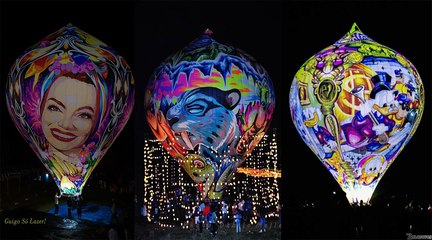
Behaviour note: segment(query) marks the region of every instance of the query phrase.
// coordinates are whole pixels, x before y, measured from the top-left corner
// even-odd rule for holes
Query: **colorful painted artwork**
[[[296,74],[291,87],[290,98],[290,107],[292,119],[301,137],[331,173],[345,192],[350,202],[368,202],[382,176],[412,137],[420,121],[423,112],[424,100],[424,91],[421,79],[414,65],[398,52],[376,42],[362,33],[355,23],[351,30],[340,40],[316,54],[304,63]]]
[[[90,175],[122,129],[128,120],[134,104],[134,80],[130,68],[124,59],[104,43],[70,24],[51,34],[35,45],[26,50],[24,54],[16,60],[11,69],[8,78],[6,97],[10,115],[19,131],[51,174],[61,193],[66,196],[76,196],[81,194],[84,186]]]
[[[195,182],[202,186],[204,197],[215,199],[222,197],[223,191],[237,169],[245,160],[264,135],[269,126],[275,105],[275,94],[269,75],[253,58],[242,51],[231,46],[218,43],[211,36],[211,31],[207,32],[192,42],[186,47],[170,57],[156,69],[147,87],[145,100],[146,116],[150,127],[154,134],[168,152],[177,159],[179,164]]]

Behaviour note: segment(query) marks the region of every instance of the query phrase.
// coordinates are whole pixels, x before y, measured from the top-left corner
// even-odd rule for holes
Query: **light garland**
[[[175,226],[180,226],[184,229],[189,229],[191,222],[191,214],[195,205],[199,203],[199,199],[189,199],[188,205],[184,199],[189,193],[191,188],[196,187],[196,183],[194,183],[179,165],[177,161],[168,154],[159,141],[146,138],[144,144],[144,202],[147,206],[151,214],[152,212],[152,203],[155,196],[159,201],[159,206],[160,218],[159,226],[165,228],[171,228]],[[280,163],[278,162],[277,147],[276,128],[268,130],[269,134],[264,135],[260,142],[244,163],[244,168],[240,168],[239,172],[234,175],[233,179],[230,183],[225,182],[226,187],[223,198],[230,199],[234,201],[250,198],[252,202],[253,209],[251,218],[249,220],[250,224],[255,224],[259,221],[256,211],[259,207],[266,212],[266,217],[279,217],[276,210],[279,203],[279,191]],[[241,169],[252,169],[262,173],[261,178],[243,174]],[[177,210],[186,212],[186,219],[181,219]],[[222,221],[222,214],[218,212],[219,221]],[[178,200],[176,210],[173,201]],[[177,195],[176,190],[182,192]],[[271,177],[262,177],[266,174]]]

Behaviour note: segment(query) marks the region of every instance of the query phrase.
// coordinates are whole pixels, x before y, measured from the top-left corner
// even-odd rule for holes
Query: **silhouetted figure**
[[[206,228],[208,228],[209,220],[208,222],[209,218],[208,220],[208,215],[210,212],[211,208],[209,203],[207,202],[206,201],[205,206],[203,212],[203,214],[205,217]]]
[[[58,216],[59,208],[59,200],[61,196],[61,194],[56,193],[55,196],[55,200],[54,198],[55,204],[55,215]]]
[[[159,219],[159,202],[157,197],[154,197],[152,205],[153,209],[153,213],[154,223],[158,223]]]
[[[260,231],[259,231],[260,233],[265,232],[266,232],[265,225],[266,225],[266,221],[265,214],[261,213],[260,212],[259,221]]]
[[[144,225],[148,224],[147,223],[147,208],[145,203],[143,203],[143,205],[141,209],[141,217],[142,215]]]
[[[279,227],[280,229],[282,222],[282,205],[279,203],[277,206],[278,221]]]
[[[205,218],[202,211],[200,211],[199,216],[199,232],[202,233],[204,223],[205,219]]]
[[[111,226],[108,232],[108,239],[111,240],[118,240],[119,238],[118,232],[116,228],[116,226],[112,225]]]
[[[240,212],[237,212],[235,216],[236,229],[236,233],[240,233],[241,231],[241,224],[242,214],[241,216]]]
[[[223,201],[222,210],[221,208],[222,214],[222,219],[224,224],[226,224],[228,220],[228,204],[224,202]]]
[[[112,201],[111,212],[112,213],[111,218],[111,224],[115,224],[113,225],[117,224],[117,208],[115,199],[113,197]]]
[[[82,199],[79,195],[77,198],[77,215],[79,219],[81,219],[82,213]]]
[[[200,210],[199,205],[196,205],[193,210],[194,223],[195,227],[193,228],[197,229],[198,227],[200,214]]]
[[[215,210],[211,211],[210,211],[208,215],[209,222],[210,226],[210,232],[212,236],[215,236],[217,233],[217,215]]]
[[[72,198],[70,197],[68,197],[67,202],[68,214],[68,218],[72,218]]]

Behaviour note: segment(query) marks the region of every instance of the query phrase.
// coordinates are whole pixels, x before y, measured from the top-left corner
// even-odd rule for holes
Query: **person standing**
[[[278,218],[279,228],[281,228],[282,218],[281,213],[282,215],[282,205],[279,203],[277,207]]]
[[[159,208],[157,204],[154,208],[154,223],[158,223],[159,219]]]
[[[82,200],[81,196],[78,196],[77,199],[77,215],[79,219],[81,219],[82,211]]]
[[[117,224],[117,210],[116,201],[113,197],[112,199],[112,203],[111,210],[112,215],[111,218],[111,224]]]
[[[55,216],[58,216],[59,210],[59,200],[61,196],[61,192],[60,194],[56,193],[55,196],[55,200],[54,198],[55,202]]]
[[[202,200],[199,206],[200,207],[200,211],[203,212],[205,207],[205,204]]]
[[[116,226],[112,225],[111,226],[108,232],[108,240],[119,240],[118,232],[116,228]]]
[[[154,223],[158,223],[159,219],[159,203],[158,198],[159,197],[155,196],[152,203],[153,211],[153,217]]]
[[[212,210],[210,209],[206,216],[207,224],[207,230],[211,233],[209,234],[213,235],[212,226],[213,228],[212,221]]]
[[[228,207],[227,203],[223,202],[222,209],[221,208],[222,214],[222,219],[224,224],[228,223],[227,222],[228,216]]]
[[[266,232],[265,225],[266,225],[266,221],[265,214],[261,213],[260,214],[259,219],[260,231],[258,232],[263,233],[261,232]]]
[[[217,215],[215,210],[214,209],[211,213],[211,232],[213,236],[216,236],[217,232]]]
[[[205,228],[208,229],[209,227],[209,219],[208,214],[209,214],[211,209],[210,208],[209,202],[208,204],[206,201],[205,206],[203,212],[203,214],[205,218]]]
[[[200,212],[200,208],[199,205],[197,205],[194,207],[194,211],[193,213],[195,228],[197,228],[199,223]]]
[[[236,233],[240,233],[241,231],[241,222],[242,216],[238,210],[235,215],[236,231]]]
[[[147,223],[147,214],[148,216],[147,212],[147,208],[145,203],[143,203],[143,205],[141,209],[141,214],[143,218],[144,225],[148,224]]]
[[[204,215],[202,211],[200,211],[199,216],[199,232],[202,233],[203,227],[203,226],[205,219]]]
[[[72,198],[70,197],[68,197],[67,202],[68,214],[68,218],[71,219],[72,217]]]

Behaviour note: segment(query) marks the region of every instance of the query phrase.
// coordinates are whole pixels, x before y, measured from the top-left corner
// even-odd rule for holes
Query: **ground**
[[[220,225],[216,236],[212,236],[207,229],[203,229],[202,233],[195,229],[182,229],[181,227],[169,228],[160,228],[158,225],[150,223],[144,226],[143,220],[135,221],[135,239],[156,239],[160,240],[183,239],[202,240],[213,239],[232,239],[245,240],[254,239],[277,240],[281,239],[281,230],[277,221],[269,221],[267,225],[267,229],[265,233],[259,233],[259,229],[258,225],[244,225],[242,233],[236,233],[235,229],[235,225],[231,224],[225,226],[222,224]]]
[[[83,239],[107,239],[111,218],[111,203],[112,193],[106,189],[101,189],[90,182],[85,188],[84,195],[84,202],[81,219],[77,217],[76,210],[72,210],[72,219],[67,219],[67,213],[66,198],[60,198],[60,210],[58,216],[54,216],[54,196],[57,188],[52,180],[31,178],[10,181],[6,187],[3,181],[1,187],[0,222],[0,239],[58,239],[62,240]],[[201,234],[195,229],[184,229],[180,227],[170,228],[161,228],[158,224],[149,223],[145,224],[139,216],[134,223],[122,219],[122,212],[126,212],[127,208],[133,205],[131,199],[123,199],[129,206],[119,205],[119,222],[130,227],[129,232],[125,233],[125,228],[118,227],[117,231],[121,239],[125,239],[125,234],[131,239],[135,235],[134,239],[214,239],[281,239],[281,231],[277,219],[268,221],[266,233],[259,233],[258,225],[244,225],[241,233],[235,233],[235,224],[220,225],[216,236],[212,237],[206,228]]]
[[[57,189],[53,181],[49,178],[44,179],[43,174],[41,178],[26,178],[10,180],[7,187],[5,180],[1,182],[0,227],[0,239],[96,239],[107,239],[111,218],[111,204],[113,193],[106,189],[101,189],[94,184],[90,183],[86,185],[83,194],[84,199],[83,201],[82,216],[79,220],[77,216],[76,208],[73,209],[71,219],[67,219],[67,213],[66,198],[62,197],[60,201],[59,216],[54,216],[54,196]],[[126,213],[124,201],[130,204],[133,201],[116,194],[118,201],[119,225],[124,224],[124,218],[122,213]],[[133,231],[132,226],[128,231]],[[124,235],[123,230],[121,236]]]

